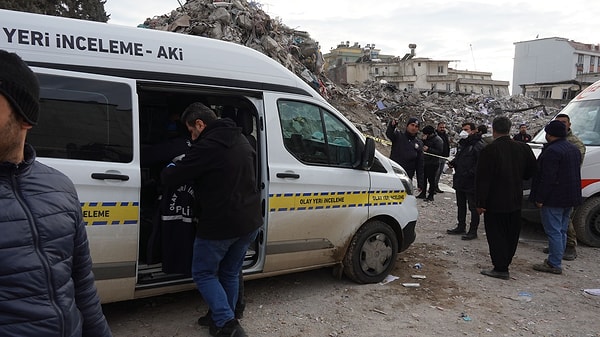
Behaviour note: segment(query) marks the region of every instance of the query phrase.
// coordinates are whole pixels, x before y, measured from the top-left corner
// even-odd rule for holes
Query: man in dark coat
[[[458,222],[456,228],[447,230],[447,234],[462,235],[462,240],[471,240],[477,238],[477,232],[480,221],[480,216],[476,209],[475,194],[475,172],[480,152],[485,146],[480,134],[476,128],[474,123],[467,122],[462,124],[461,136],[467,136],[458,142],[458,148],[454,159],[449,162],[449,166],[454,168],[455,173],[453,177],[453,187],[456,192],[457,216]],[[465,232],[466,228],[466,222],[467,204],[471,215],[470,224],[468,233]]]
[[[450,144],[445,122],[439,122],[437,126],[436,132],[438,136],[442,139],[443,143],[443,149],[441,155],[443,157],[448,158],[450,154]],[[447,159],[440,159],[438,169],[436,173],[435,186],[435,193],[444,193],[439,187],[439,181],[443,172]]]
[[[425,194],[427,189],[427,185],[429,182],[429,190],[425,201],[433,201],[436,187],[435,180],[437,171],[439,166],[440,156],[443,150],[443,140],[435,133],[435,129],[429,125],[423,129],[423,133],[424,169],[424,185],[421,192],[416,198],[425,198]]]
[[[198,219],[192,266],[192,276],[200,292],[207,303],[212,314],[212,321],[210,325],[210,334],[214,336],[242,337],[247,336],[234,315],[238,292],[239,282],[238,278],[246,251],[255,238],[263,222],[261,210],[261,196],[255,173],[256,152],[242,133],[241,129],[229,118],[219,119],[212,110],[200,103],[193,103],[184,112],[181,118],[190,132],[193,143],[191,148],[184,158],[175,165],[164,169],[161,175],[162,182],[168,186],[178,186],[187,181],[194,181],[195,201],[194,211]]]
[[[34,148],[25,142],[28,130],[37,125],[39,114],[39,85],[36,77],[18,55],[0,50],[0,225],[3,229],[0,238],[0,322],[0,336],[14,337],[29,336],[109,337],[111,333],[103,313],[95,286],[86,228],[83,221],[80,203],[73,183],[62,173],[37,161]]]
[[[527,125],[525,124],[520,124],[519,129],[519,133],[517,133],[514,137],[513,135],[513,140],[523,142],[530,142],[532,138],[532,136],[527,133]]]
[[[543,263],[534,265],[533,269],[544,272],[562,274],[562,258],[566,247],[567,235],[567,230],[571,213],[574,206],[580,205],[582,200],[581,191],[581,179],[580,170],[581,154],[577,147],[566,140],[567,134],[566,126],[560,121],[554,119],[544,129],[546,133],[545,137],[547,141],[538,159],[538,175],[533,179],[530,200],[534,202],[540,211],[543,226],[549,242],[549,256]]]
[[[512,122],[506,117],[498,117],[493,120],[492,129],[494,141],[482,149],[480,153],[476,171],[476,201],[478,214],[484,214],[485,229],[492,262],[494,268],[490,270],[481,270],[482,275],[509,280],[509,266],[516,251],[521,228],[521,210],[523,194],[523,181],[532,177],[536,171],[536,159],[531,149],[527,144],[512,140],[509,135]]]
[[[416,172],[417,186],[420,190],[424,190],[424,172],[423,143],[417,136],[420,124],[417,118],[411,117],[408,121],[404,132],[395,129],[398,125],[397,120],[393,119],[389,123],[385,134],[392,143],[390,158],[400,165],[406,172],[412,181]]]

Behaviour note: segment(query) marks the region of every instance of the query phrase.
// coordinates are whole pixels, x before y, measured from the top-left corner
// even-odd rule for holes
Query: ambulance
[[[41,88],[39,124],[29,131],[27,141],[35,147],[39,160],[65,173],[75,184],[81,203],[88,234],[96,283],[103,303],[119,301],[193,289],[194,285],[188,273],[174,273],[165,268],[166,260],[193,241],[193,233],[186,238],[165,235],[165,231],[176,230],[161,223],[160,204],[179,212],[185,225],[186,206],[174,206],[190,188],[183,187],[167,197],[159,179],[161,170],[168,164],[178,148],[176,140],[185,136],[177,122],[178,116],[191,103],[200,102],[212,108],[219,116],[233,118],[257,150],[256,170],[258,186],[262,194],[263,225],[259,235],[246,254],[243,270],[246,280],[331,266],[338,277],[344,275],[359,283],[381,282],[394,267],[398,253],[407,249],[414,241],[418,212],[411,182],[402,168],[374,149],[374,140],[366,137],[348,120],[299,77],[272,59],[252,49],[232,43],[188,35],[4,10],[0,10],[0,48],[20,55],[38,76]]]
[[[586,147],[585,157],[581,169],[583,204],[576,208],[572,217],[573,224],[578,241],[593,247],[600,247],[600,80],[591,85],[570,101],[560,113],[568,115],[571,123],[571,130],[582,142]],[[529,143],[537,157],[546,142],[543,128]],[[523,214],[527,217],[531,213],[524,210]],[[535,213],[540,212],[535,209]]]

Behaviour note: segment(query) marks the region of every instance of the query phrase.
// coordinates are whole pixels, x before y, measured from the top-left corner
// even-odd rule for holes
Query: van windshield
[[[584,101],[572,102],[565,107],[560,113],[568,115],[570,119],[572,132],[587,146],[600,146],[600,100],[588,100]],[[542,129],[534,138],[531,142],[535,143],[546,143],[544,130]]]

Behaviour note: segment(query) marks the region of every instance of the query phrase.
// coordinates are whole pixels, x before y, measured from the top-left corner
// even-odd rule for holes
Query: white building
[[[551,37],[519,42],[515,42],[515,53],[513,71],[512,95],[523,93],[523,86],[534,84],[543,84],[575,80],[586,74],[598,73],[600,69],[600,44],[587,44],[573,41],[565,38]],[[546,85],[543,90],[550,91],[554,90]]]

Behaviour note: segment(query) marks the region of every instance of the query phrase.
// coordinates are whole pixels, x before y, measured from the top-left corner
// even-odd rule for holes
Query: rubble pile
[[[423,125],[436,125],[440,121],[446,121],[450,135],[455,137],[463,122],[472,122],[477,125],[484,124],[490,127],[493,118],[501,115],[508,116],[513,122],[516,134],[519,123],[528,123],[529,133],[533,135],[544,126],[558,110],[541,106],[539,102],[521,95],[498,98],[474,94],[467,96],[457,93],[447,94],[400,91],[394,86],[385,82],[368,82],[357,85],[340,86],[335,84],[327,78],[323,72],[324,61],[317,41],[313,40],[307,32],[292,29],[283,24],[280,19],[273,19],[263,11],[259,2],[242,0],[188,0],[185,4],[167,14],[149,18],[138,27],[169,31],[229,41],[252,48],[274,59],[303,79],[319,92],[335,107],[347,117],[365,134],[384,139],[385,125],[392,117],[404,121],[413,116],[419,117],[423,121]],[[384,152],[389,152],[385,144],[379,144],[378,148]]]

